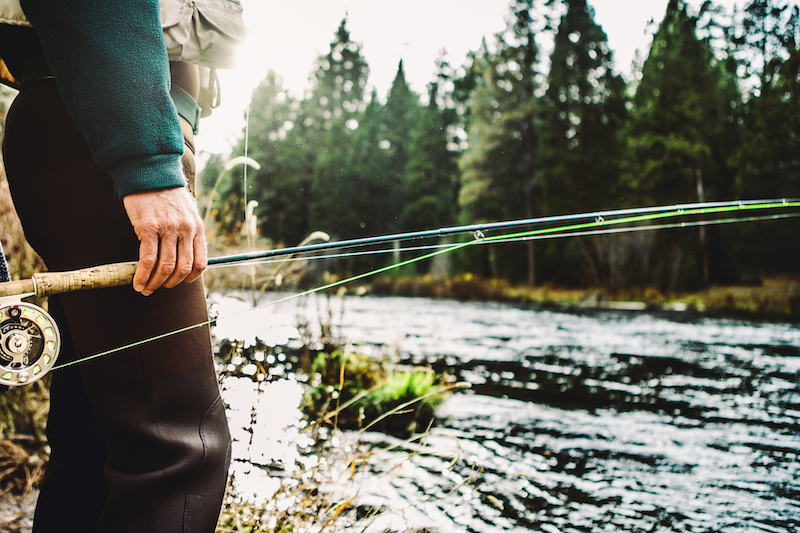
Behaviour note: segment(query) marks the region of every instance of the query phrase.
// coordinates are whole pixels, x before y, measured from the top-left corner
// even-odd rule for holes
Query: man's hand
[[[203,224],[192,196],[184,187],[134,193],[124,197],[123,203],[140,243],[139,260],[133,282],[134,289],[147,296],[160,287],[171,288],[184,281],[191,282],[198,278],[207,267],[207,252]]]

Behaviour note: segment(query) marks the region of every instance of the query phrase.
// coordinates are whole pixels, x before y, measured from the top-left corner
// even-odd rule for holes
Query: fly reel
[[[52,369],[56,361],[61,345],[60,335],[54,319],[46,312],[36,305],[3,297],[0,301],[0,386],[13,387],[24,385],[42,378]]]
[[[137,266],[136,262],[102,265],[69,272],[51,272],[34,274],[31,279],[5,282],[0,282],[0,389],[28,384],[44,377],[54,366],[61,347],[61,340],[58,328],[53,318],[40,307],[21,301],[24,297],[36,296],[41,298],[66,292],[127,285],[131,284]],[[0,245],[0,258],[3,249]]]

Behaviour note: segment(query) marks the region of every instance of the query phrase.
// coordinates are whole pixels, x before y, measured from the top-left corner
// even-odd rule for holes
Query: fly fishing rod
[[[605,232],[612,233],[705,224],[707,217],[733,212],[800,207],[800,200],[779,199],[696,203],[584,213],[448,227],[437,229],[312,244],[211,258],[208,262],[209,267],[236,264],[277,257],[323,252],[329,250],[369,246],[388,242],[405,241],[472,233],[474,240],[451,245],[419,257],[362,274],[303,293],[309,293],[384,272],[388,270],[480,243],[487,244],[559,236],[564,237],[597,234],[601,227],[616,226],[613,230],[606,228]],[[38,273],[26,280],[2,282],[2,265],[0,265],[0,386],[11,387],[23,385],[40,379],[53,369],[61,346],[59,329],[53,318],[39,306],[22,300],[29,297],[43,297],[75,291],[131,285],[136,269],[137,261],[90,267],[76,271]],[[689,222],[657,226],[641,226],[645,223],[675,217],[689,218]],[[487,236],[485,232],[497,229],[531,227],[536,228],[505,235]],[[725,223],[737,221],[729,218]]]
[[[667,216],[700,215],[739,210],[761,209],[781,207],[798,207],[800,200],[778,199],[780,200],[758,200],[691,203],[668,206],[661,206],[603,211],[523,219],[447,227],[436,229],[376,236],[363,238],[321,243],[238,254],[209,259],[209,266],[237,263],[280,256],[323,251],[348,247],[362,247],[389,242],[415,240],[469,233],[479,235],[491,230],[538,225],[559,224],[589,219],[603,223],[613,223],[618,220],[627,223],[637,222],[629,217],[642,216],[642,220],[651,220]],[[565,231],[565,226],[557,226],[558,231]]]

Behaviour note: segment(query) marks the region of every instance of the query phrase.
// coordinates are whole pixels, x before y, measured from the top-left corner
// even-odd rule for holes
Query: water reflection
[[[257,383],[248,378],[228,377],[222,382],[222,393],[228,407],[228,416],[232,439],[232,463],[231,470],[237,493],[260,502],[272,497],[280,487],[280,475],[292,475],[303,465],[315,458],[302,455],[301,451],[313,444],[309,438],[301,432],[306,425],[299,410],[302,387],[298,382],[286,379]]]
[[[401,362],[432,365],[474,385],[470,392],[455,394],[438,412],[439,422],[422,441],[405,442],[375,433],[347,436],[350,447],[373,454],[357,474],[359,511],[363,517],[373,508],[385,511],[369,522],[368,532],[428,526],[443,531],[794,531],[800,528],[800,435],[800,333],[793,325],[623,313],[562,313],[501,305],[395,298],[348,298],[336,310],[339,334],[361,344],[394,351]],[[231,415],[242,427],[237,457],[277,471],[303,462],[302,421],[293,408],[279,415],[275,406],[292,404],[302,385],[292,381],[267,385],[253,410],[244,403]],[[285,303],[264,311],[260,319],[235,324],[253,337],[278,332],[272,339],[292,343],[291,323],[301,314],[313,325],[330,315],[325,303]],[[254,382],[243,377],[226,385],[226,399],[256,393]],[[287,436],[268,435],[277,426],[288,428]],[[267,486],[271,477],[264,475],[253,487]],[[294,368],[283,366],[281,380],[292,374]],[[286,361],[291,365],[291,349],[286,349]],[[225,331],[222,320],[214,333]],[[257,424],[246,429],[254,416]]]

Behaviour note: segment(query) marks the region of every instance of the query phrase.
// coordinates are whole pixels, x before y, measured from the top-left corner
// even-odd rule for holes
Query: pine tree
[[[385,152],[384,160],[387,164],[379,175],[373,177],[373,185],[369,188],[375,191],[374,225],[379,233],[393,233],[401,230],[401,215],[406,202],[407,172],[411,149],[412,131],[417,124],[420,112],[418,95],[412,92],[406,83],[402,60],[400,61],[397,73],[389,93],[382,115],[382,138],[379,145]]]
[[[352,145],[349,154],[349,164],[355,173],[356,184],[353,198],[359,217],[358,226],[365,236],[383,233],[380,210],[386,207],[384,203],[393,200],[384,196],[385,173],[390,164],[389,155],[383,144],[386,134],[386,126],[384,122],[384,106],[380,103],[377,92],[373,89],[370,101],[360,120],[358,128],[354,133]]]
[[[608,46],[606,33],[594,22],[594,12],[584,0],[565,0],[566,8],[557,32],[548,81],[548,89],[544,98],[542,142],[543,205],[547,213],[554,214],[610,209],[620,204],[618,183],[624,146],[622,132],[627,116],[624,80],[615,74],[612,53]],[[569,243],[559,242],[548,243],[548,277],[555,277],[562,281],[578,281],[575,277],[581,270],[576,256],[579,250],[588,274],[588,281],[596,285],[608,283],[609,273],[602,257],[605,253],[600,248],[584,246],[582,241],[576,240]],[[592,246],[602,241],[593,238]]]
[[[458,185],[458,168],[455,153],[448,147],[452,145],[449,139],[445,113],[437,106],[438,82],[429,85],[429,103],[412,135],[411,156],[408,166],[408,199],[403,214],[403,226],[406,231],[415,231],[452,225],[456,222]]]
[[[738,43],[749,53],[744,56],[748,75],[757,80],[745,108],[741,147],[737,160],[738,176],[737,191],[742,198],[800,198],[800,153],[797,146],[800,141],[800,49],[797,44],[800,33],[800,7],[790,9],[786,3],[773,0],[753,0],[745,8],[738,35]],[[757,278],[765,274],[796,272],[799,265],[795,254],[785,253],[785,243],[799,241],[800,231],[796,224],[782,222],[754,224],[741,228],[742,235],[739,241],[738,255],[748,278]]]
[[[535,41],[534,0],[515,0],[512,4],[512,17],[508,31],[497,38],[497,52],[491,53],[485,47],[479,55],[481,63],[476,66],[482,78],[477,84],[473,97],[469,138],[470,146],[462,158],[462,185],[459,202],[471,221],[529,218],[537,209],[539,181],[539,96],[538,47]],[[514,279],[526,279],[532,286],[536,279],[535,255],[532,241],[527,241],[522,250],[517,246],[490,247],[489,274]]]
[[[615,73],[612,53],[608,46],[606,33],[593,21],[594,12],[584,0],[566,0],[567,10],[562,18],[555,41],[543,111],[542,156],[547,212],[554,213],[607,209],[618,205],[617,188],[620,161],[623,150],[621,131],[627,117],[624,81]]]
[[[731,111],[730,102],[723,101],[730,93],[724,67],[714,56],[707,41],[699,39],[696,34],[697,18],[689,14],[684,0],[670,0],[665,17],[654,36],[649,55],[642,69],[642,78],[633,100],[632,124],[629,133],[631,158],[626,181],[638,203],[654,205],[708,200],[728,197],[732,186],[731,172],[728,167],[731,149],[723,144]],[[670,291],[682,285],[708,283],[712,276],[706,230],[700,229],[699,238],[671,237],[663,234],[655,271],[651,273],[663,288]]]
[[[357,174],[350,164],[349,152],[352,148],[353,133],[340,117],[339,119],[333,122],[324,141],[323,148],[316,158],[312,189],[313,198],[310,208],[311,230],[323,230],[337,239],[353,238],[363,218],[358,201],[358,188],[361,182],[357,178]]]
[[[352,146],[353,132],[358,126],[358,119],[365,108],[364,91],[367,84],[369,68],[361,53],[361,46],[351,40],[343,19],[331,45],[329,53],[318,60],[314,76],[314,86],[304,102],[304,122],[305,142],[319,149],[314,165],[309,214],[309,227],[313,230],[322,230],[340,238],[351,236],[359,224],[360,215],[354,202],[357,183],[355,170],[350,166],[349,152]]]
[[[369,74],[368,64],[361,54],[361,45],[352,41],[344,19],[340,24],[328,53],[317,60],[313,74],[314,84],[306,99],[309,109],[306,126],[310,127],[313,125],[322,130],[329,130],[337,121],[346,124],[353,119],[357,119],[365,107],[364,94]]]
[[[307,220],[308,195],[310,184],[308,169],[303,167],[309,151],[305,144],[297,142],[297,133],[291,133],[301,121],[300,102],[293,98],[283,89],[280,78],[270,71],[265,79],[254,91],[250,109],[250,119],[248,155],[262,165],[259,170],[249,170],[248,183],[252,185],[247,197],[258,201],[259,223],[260,233],[278,243],[294,245],[302,241],[308,233]]]
[[[247,144],[247,155],[262,167],[258,170],[248,168],[248,199],[260,202],[257,211],[260,234],[280,244],[293,245],[302,241],[308,234],[308,214],[310,179],[317,150],[306,139],[302,103],[290,95],[283,87],[281,78],[271,71],[253,91],[249,111],[249,124],[234,147],[231,157],[244,156]],[[221,234],[232,235],[240,229],[244,212],[243,166],[238,166],[225,173],[221,172],[225,162],[217,157],[210,159],[203,172],[202,195],[207,196],[221,175],[213,206],[218,215],[214,218]]]

